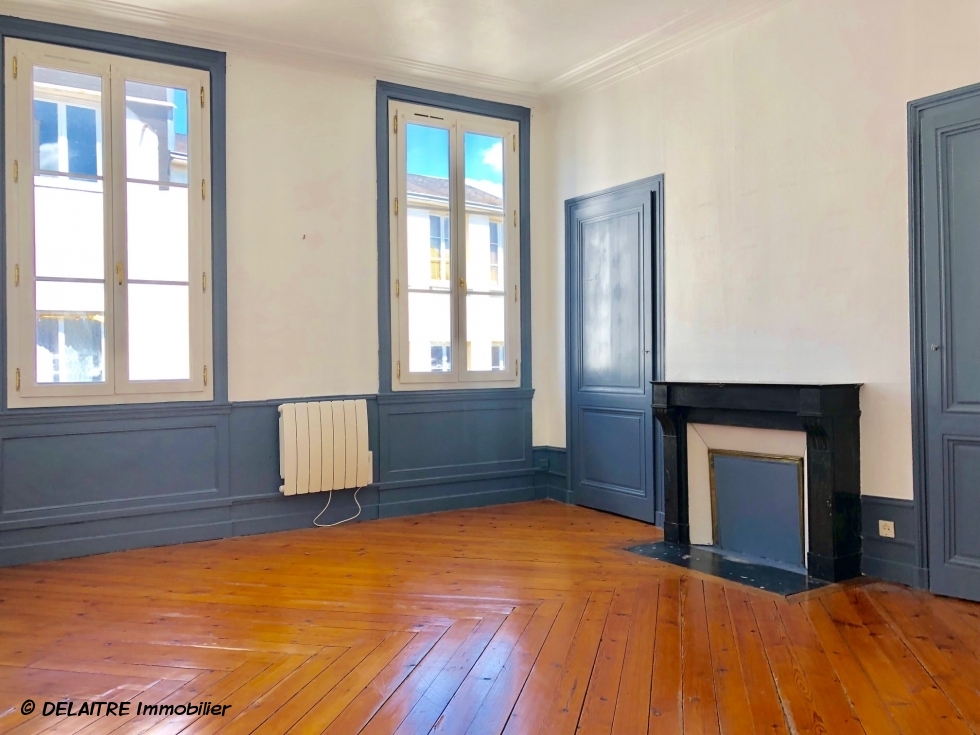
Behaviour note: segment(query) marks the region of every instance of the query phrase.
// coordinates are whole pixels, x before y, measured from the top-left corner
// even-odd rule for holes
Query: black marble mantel
[[[814,385],[654,382],[653,408],[664,433],[663,453],[665,472],[665,540],[670,543],[689,544],[687,456],[687,423],[704,423],[806,432],[809,542],[807,566],[810,577],[831,582],[841,581],[860,575],[861,542],[859,384]]]

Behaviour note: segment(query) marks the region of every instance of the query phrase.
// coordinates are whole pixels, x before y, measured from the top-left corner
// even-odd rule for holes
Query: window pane
[[[447,372],[452,369],[450,307],[450,293],[410,292],[408,296],[409,316],[409,371],[414,372]]]
[[[34,227],[35,312],[36,381],[40,384],[105,382],[104,186],[102,180],[102,77],[42,67],[33,67]]]
[[[451,329],[452,308],[450,290],[452,278],[450,253],[451,239],[449,184],[449,130],[409,123],[406,128],[407,144],[407,261],[408,279],[409,371],[414,372],[447,372],[452,370]]]
[[[188,180],[188,92],[184,89],[127,81],[125,86],[126,92],[126,144],[127,178],[148,181],[186,184]]]
[[[143,280],[188,282],[188,189],[184,187],[163,187],[157,184],[127,183],[127,196],[128,269],[130,280]]]
[[[90,176],[102,176],[102,118],[101,77],[35,66],[33,71],[35,170]]]
[[[467,132],[464,136],[465,158],[466,247],[466,283],[467,297],[466,339],[469,345],[467,369],[473,371],[505,370],[505,304],[503,296],[506,285],[506,254],[503,189],[503,138]]]
[[[53,176],[34,176],[35,229],[35,272],[38,277],[82,278],[104,280],[103,181]]]
[[[104,284],[90,283],[39,281],[36,285],[36,382],[41,383],[79,383],[104,382],[105,333],[104,328]]]
[[[506,371],[508,359],[505,349],[505,299],[503,294],[479,294],[467,293],[466,304],[468,371]]]
[[[158,285],[130,283],[128,287],[129,315],[129,380],[186,380],[190,378],[188,285]]]

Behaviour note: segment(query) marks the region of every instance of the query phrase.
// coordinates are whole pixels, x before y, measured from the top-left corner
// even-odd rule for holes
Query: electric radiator
[[[279,406],[280,474],[284,482],[280,490],[285,496],[368,486],[372,481],[372,453],[368,449],[367,405],[365,399],[337,401],[284,404]]]

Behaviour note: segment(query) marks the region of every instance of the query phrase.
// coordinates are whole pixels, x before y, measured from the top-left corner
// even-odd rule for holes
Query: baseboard
[[[120,530],[114,533],[97,524],[87,529],[73,529],[71,537],[56,537],[0,547],[0,567],[17,565],[100,554],[137,548],[153,547],[218,539],[233,535],[233,523],[226,518],[195,523],[192,518],[178,519],[159,516],[154,520],[166,520],[166,526],[146,528],[151,519],[143,519],[144,527],[133,530]]]
[[[928,571],[912,565],[887,559],[870,556],[865,554],[862,559],[861,571],[864,576],[872,577],[921,589],[928,588]]]
[[[521,487],[498,489],[429,498],[411,499],[396,501],[387,501],[379,507],[380,518],[388,518],[423,514],[453,510],[458,510],[529,501],[535,499],[534,487],[527,484]]]

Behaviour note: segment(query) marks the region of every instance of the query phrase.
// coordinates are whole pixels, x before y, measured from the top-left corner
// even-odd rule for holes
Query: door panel
[[[582,326],[582,388],[592,387],[601,390],[631,389],[642,392],[645,371],[642,356],[644,340],[642,307],[643,281],[641,248],[644,243],[642,233],[642,209],[601,216],[581,223],[581,256],[582,296],[580,303]]]
[[[655,446],[659,430],[652,414],[652,385],[655,362],[653,305],[655,208],[658,182],[650,180],[570,201],[566,205],[568,316],[568,426],[571,489],[574,502],[653,523],[656,517]]]
[[[923,114],[919,153],[922,169],[922,339],[925,399],[926,495],[927,502],[930,587],[936,593],[980,600],[980,389],[980,183],[980,99],[973,97],[938,105]]]
[[[952,479],[949,486],[953,491],[947,498],[951,511],[948,515],[950,526],[947,531],[949,542],[949,554],[950,562],[959,566],[964,565],[968,568],[980,569],[980,527],[977,522],[980,517],[980,494],[976,485],[980,477],[980,440],[966,441],[958,439],[948,440],[949,465],[946,475]],[[962,490],[972,488],[972,492]]]
[[[950,408],[976,410],[980,403],[980,291],[977,284],[980,277],[980,248],[977,243],[980,232],[980,128],[972,127],[940,135],[945,143],[943,164],[948,192],[945,209],[947,234],[942,243],[948,305],[941,313],[948,348],[948,385],[950,389]]]
[[[581,409],[581,425],[582,485],[642,496],[644,495],[644,480],[642,463],[636,460],[644,453],[645,427],[645,417],[642,411],[619,411],[590,409]]]

